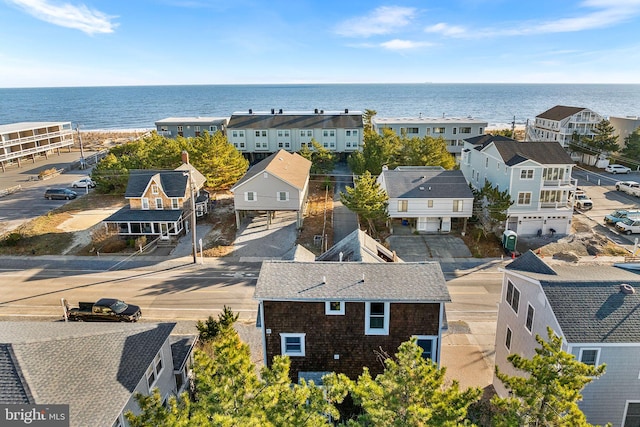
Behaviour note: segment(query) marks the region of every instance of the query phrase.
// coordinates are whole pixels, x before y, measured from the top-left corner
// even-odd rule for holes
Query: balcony
[[[551,180],[543,180],[543,189],[564,189],[571,190],[577,186],[577,179],[569,178],[571,179]]]

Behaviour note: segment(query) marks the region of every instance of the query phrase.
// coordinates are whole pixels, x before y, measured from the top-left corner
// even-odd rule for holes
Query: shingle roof
[[[362,112],[345,113],[341,112],[326,112],[322,114],[302,113],[268,114],[262,113],[249,114],[243,113],[233,113],[228,124],[227,129],[264,129],[279,128],[283,129],[344,128],[350,129],[357,128],[363,128]]]
[[[393,262],[394,258],[394,253],[375,240],[365,232],[357,228],[351,233],[316,258],[317,261],[340,261],[341,256],[343,262]],[[399,258],[395,257],[395,262],[403,262]]]
[[[587,108],[581,107],[573,107],[569,106],[557,105],[546,111],[536,116],[536,118],[540,118],[552,120],[556,121],[560,121],[582,111]]]
[[[169,339],[170,341],[173,362],[174,370],[181,370],[187,361],[189,356],[192,352],[193,348],[197,341],[198,337],[197,335],[171,335]]]
[[[103,222],[114,222],[114,223],[135,221],[146,222],[174,222],[179,220],[183,213],[183,210],[171,210],[167,209],[161,210],[152,210],[132,209],[128,206],[125,206],[103,220]]]
[[[449,302],[450,298],[440,265],[436,262],[407,263],[311,262],[263,261],[253,298],[261,300],[300,301],[312,301],[336,299],[347,301],[434,302]]]
[[[290,153],[284,150],[281,150],[269,156],[251,167],[246,173],[234,186],[231,190],[232,192],[239,186],[262,172],[267,172],[296,187],[297,189],[302,190],[306,184],[311,166],[311,162],[303,157],[296,153]]]
[[[0,344],[0,404],[12,404],[35,403],[32,397],[28,386],[22,375],[19,367],[15,358],[11,344]]]
[[[27,382],[36,404],[70,404],[70,426],[111,425],[129,400],[138,382],[144,377],[146,370],[174,327],[175,323],[148,323],[126,324],[43,322],[2,322],[0,329],[0,343],[11,344],[19,368]],[[6,391],[0,388],[0,395]]]
[[[443,171],[425,170],[388,170],[382,172],[384,179],[385,190],[389,198],[426,198],[433,199],[440,198],[455,199],[473,198],[473,194],[461,170],[447,170]]]
[[[507,270],[517,271],[540,282],[547,299],[568,342],[573,343],[640,343],[640,275],[635,272],[618,268],[614,266],[597,264],[557,264],[552,268],[530,251],[506,266]],[[636,294],[625,295],[619,290],[622,283],[631,284],[636,290]]]
[[[509,166],[515,165],[527,160],[531,160],[539,163],[543,165],[556,164],[573,164],[574,162],[565,150],[560,143],[554,141],[546,142],[527,142],[497,141],[493,143],[499,152],[504,162]]]
[[[465,139],[465,141],[477,146],[482,146],[480,149],[492,142],[499,141],[515,141],[514,139],[499,135],[484,134],[482,135]]]
[[[167,197],[185,197],[187,187],[188,176],[185,176],[182,171],[152,170],[131,170],[129,175],[128,184],[125,193],[125,198],[132,198],[141,197],[146,189],[151,179],[155,177],[159,182]]]

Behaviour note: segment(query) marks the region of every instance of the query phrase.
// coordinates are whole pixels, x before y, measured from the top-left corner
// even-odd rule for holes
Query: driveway
[[[237,233],[232,256],[239,259],[240,262],[256,262],[268,259],[281,259],[287,255],[294,249],[297,236],[296,221],[296,212],[279,211],[275,213],[275,216],[267,227],[267,213],[261,213],[245,219]]]
[[[472,255],[468,248],[460,238],[450,235],[423,234],[417,235],[392,235],[387,238],[390,247],[404,262],[413,262],[428,261],[436,259],[440,260],[444,260],[460,258],[471,258]]]

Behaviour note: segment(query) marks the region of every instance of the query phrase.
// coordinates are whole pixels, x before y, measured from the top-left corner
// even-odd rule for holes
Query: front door
[[[160,239],[163,240],[168,240],[169,238],[168,231],[168,227],[167,223],[160,223],[161,232]]]

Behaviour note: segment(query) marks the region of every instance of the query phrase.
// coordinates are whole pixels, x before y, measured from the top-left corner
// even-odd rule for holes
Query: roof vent
[[[253,110],[251,109],[249,109],[248,112],[249,114],[253,114]]]
[[[424,186],[420,186],[419,189],[419,190],[424,191],[425,189],[425,187]]]
[[[326,284],[327,283],[326,280],[326,276],[322,276],[322,284]]]
[[[340,252],[339,253],[339,262],[342,262],[343,260],[343,255],[344,255],[342,251]]]
[[[272,115],[275,114],[275,109],[273,108],[272,107],[271,112]]]
[[[348,114],[349,112],[348,108],[347,110],[346,108],[344,111],[345,114]]]
[[[365,281],[365,275],[366,274],[362,273],[362,278],[361,282],[364,283]]]
[[[624,283],[620,285],[620,291],[624,294],[628,295],[629,294],[633,294],[636,292],[634,287],[633,286],[629,284]]]
[[[283,109],[279,109],[278,114],[283,114]]]
[[[314,109],[314,113],[317,114],[319,113],[319,111],[316,107],[316,109]]]

